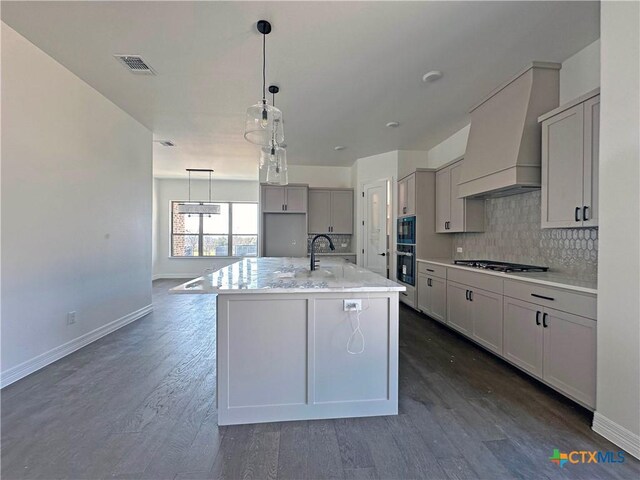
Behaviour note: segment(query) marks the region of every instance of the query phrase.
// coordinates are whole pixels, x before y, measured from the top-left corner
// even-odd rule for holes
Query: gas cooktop
[[[512,263],[487,260],[455,260],[453,264],[464,266],[501,272],[547,272],[548,267],[535,266]]]

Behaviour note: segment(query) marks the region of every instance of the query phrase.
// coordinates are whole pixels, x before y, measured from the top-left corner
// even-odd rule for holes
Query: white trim
[[[117,330],[122,327],[151,313],[154,305],[150,304],[98,328],[64,344],[50,350],[5,371],[0,374],[0,388],[3,388],[30,374],[35,372],[48,365],[95,341],[104,336]]]
[[[186,279],[190,280],[203,276],[203,273],[190,273],[192,274],[186,273],[175,273],[171,274],[155,274],[152,276],[152,280],[165,279]],[[225,267],[220,267],[223,268]]]
[[[599,413],[595,411],[592,426],[593,431],[601,435],[615,444],[636,458],[640,459],[640,435],[634,433]]]

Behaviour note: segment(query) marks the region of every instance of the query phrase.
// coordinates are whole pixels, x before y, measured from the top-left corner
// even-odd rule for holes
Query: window
[[[217,203],[220,207],[220,214],[214,215],[206,215],[202,214],[188,215],[177,213],[178,206],[180,202],[174,201],[171,206],[172,210],[171,248],[172,256],[177,257],[246,256],[257,256],[258,224],[258,203]]]

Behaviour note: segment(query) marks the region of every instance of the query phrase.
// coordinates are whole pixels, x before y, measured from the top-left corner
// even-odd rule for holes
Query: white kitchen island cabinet
[[[398,414],[398,292],[405,288],[374,273],[342,261],[322,258],[320,270],[310,273],[307,258],[253,258],[243,260],[212,274],[176,287],[175,293],[217,293],[217,397],[219,425],[228,425],[293,420],[356,417]],[[359,302],[362,308],[359,318],[364,344],[359,334],[353,334],[358,321],[356,312],[345,311],[345,303]]]

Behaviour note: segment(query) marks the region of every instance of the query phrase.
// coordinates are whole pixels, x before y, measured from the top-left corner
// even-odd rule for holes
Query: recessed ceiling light
[[[334,150],[337,151],[345,150],[347,148],[344,146],[339,145],[334,147]]]
[[[423,75],[422,80],[424,83],[436,81],[442,77],[442,72],[437,70],[432,70]]]
[[[159,143],[164,146],[167,147],[174,147],[175,145],[176,144],[169,140],[154,140],[154,142]]]
[[[396,121],[391,121],[393,122],[388,122],[386,125],[387,127],[394,128],[398,127],[400,124],[400,123]]]

